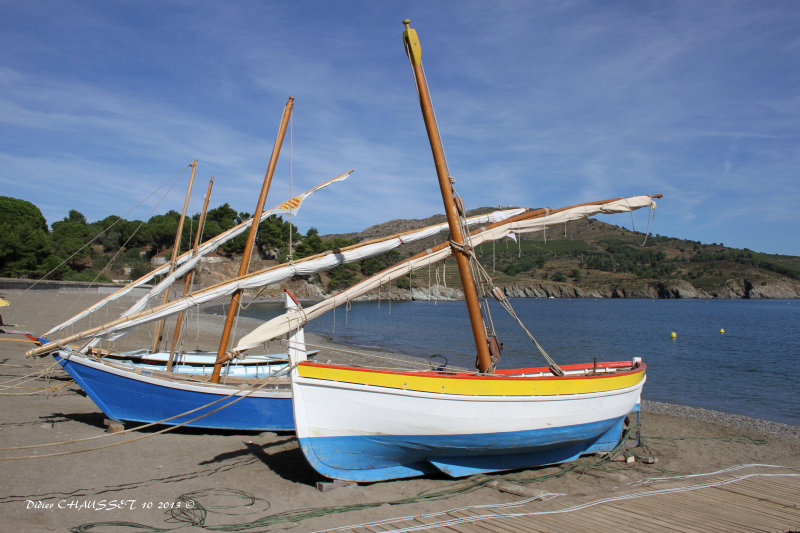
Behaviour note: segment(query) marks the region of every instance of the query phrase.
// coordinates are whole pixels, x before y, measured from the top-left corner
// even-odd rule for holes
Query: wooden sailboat
[[[462,228],[463,205],[455,192],[447,168],[422,69],[420,44],[416,33],[405,20],[404,42],[415,75],[423,116],[431,145],[452,240],[443,255],[456,255],[477,354],[475,372],[407,372],[326,365],[299,360],[291,373],[296,434],[303,452],[311,466],[326,477],[354,481],[375,481],[423,475],[438,472],[459,476],[570,461],[583,454],[610,451],[617,445],[626,424],[637,422],[646,366],[640,359],[560,367],[550,360],[550,367],[494,370],[500,355],[496,338],[482,317],[472,265],[471,249],[475,242]],[[308,314],[306,309],[302,316],[290,313],[242,340],[241,348],[276,332],[302,326]],[[382,273],[385,279],[398,270],[388,269]],[[399,271],[413,267],[413,257]],[[493,292],[500,301],[504,300],[501,290]]]
[[[227,344],[233,320],[230,315],[223,333],[225,347],[221,344],[211,368],[211,383],[207,383],[203,372],[189,375],[185,372],[163,372],[152,369],[152,365],[132,363],[133,356],[122,362],[113,362],[96,357],[99,352],[81,351],[56,342],[60,349],[51,352],[55,359],[73,378],[96,404],[112,419],[151,423],[179,424],[197,427],[246,430],[288,430],[293,428],[290,410],[290,393],[286,379],[275,378],[269,361],[261,361],[259,366],[270,370],[269,381],[239,381],[234,377],[229,377],[225,384],[219,384]],[[290,98],[285,107],[278,134],[254,215],[239,276],[246,273],[255,237],[293,105],[294,98]],[[236,313],[241,290],[233,290],[231,312]],[[177,257],[177,236],[169,273],[172,277]],[[155,347],[146,356],[153,357],[160,355]],[[164,362],[170,367],[173,354],[167,353],[171,360]],[[51,344],[44,339],[43,344]]]

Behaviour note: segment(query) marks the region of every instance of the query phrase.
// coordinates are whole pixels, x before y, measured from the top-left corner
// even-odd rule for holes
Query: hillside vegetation
[[[765,254],[746,249],[732,249],[716,243],[710,244],[641,233],[588,218],[537,234],[522,236],[517,243],[510,239],[478,246],[476,254],[492,276],[495,284],[504,287],[508,295],[520,297],[633,297],[668,298],[800,298],[800,257]],[[460,286],[454,260],[448,260],[444,266],[429,272],[418,271],[404,284],[424,290],[438,282],[452,288]],[[359,234],[343,234],[335,237],[357,241],[445,221],[442,215],[419,221],[397,220],[372,227]],[[404,249],[405,255],[412,255],[436,243],[434,239]],[[483,208],[469,214],[487,211]]]
[[[773,255],[656,235],[649,236],[589,218],[513,241],[488,243],[476,248],[476,254],[499,286],[512,296],[531,297],[765,298],[800,298],[800,257]],[[102,281],[135,279],[152,268],[152,258],[169,259],[180,215],[174,211],[142,221],[128,221],[115,216],[89,223],[79,211],[72,210],[66,218],[48,226],[37,207],[26,201],[0,196],[0,277],[67,280]],[[442,214],[422,220],[393,220],[352,234],[322,235],[313,227],[304,236],[280,217],[272,216],[260,225],[254,269],[284,261],[289,253],[289,236],[291,231],[295,259],[369,239],[415,229],[444,221]],[[293,280],[294,285],[306,286],[306,294],[315,297],[341,289],[392,264],[447,239],[444,231],[439,236],[369,259],[307,278]],[[460,284],[454,260],[448,260],[438,267],[422,270],[393,283],[383,294],[405,298],[457,297]],[[208,285],[235,274],[247,233],[224,245],[199,271],[198,283]],[[203,234],[203,241],[250,217],[248,213],[238,213],[226,204],[209,210]],[[188,249],[193,241],[199,214],[187,220],[180,251]],[[469,214],[488,211],[482,208]]]

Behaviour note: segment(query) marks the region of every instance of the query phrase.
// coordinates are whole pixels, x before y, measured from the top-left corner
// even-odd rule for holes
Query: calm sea
[[[549,354],[560,364],[591,362],[594,356],[599,360],[628,360],[641,356],[648,366],[648,377],[643,394],[644,399],[711,409],[800,426],[800,301],[770,300],[512,299],[512,303],[518,315]],[[445,357],[449,364],[471,368],[474,363],[474,347],[463,302],[384,302],[379,303],[353,303],[349,310],[340,308],[308,325],[306,330],[331,337],[338,342],[367,347],[379,347],[397,352],[428,357],[434,353]],[[538,366],[545,364],[535,347],[514,321],[498,305],[492,313],[499,339],[505,344],[501,367]],[[260,307],[251,306],[247,315],[261,317],[276,315],[282,310],[273,304]]]

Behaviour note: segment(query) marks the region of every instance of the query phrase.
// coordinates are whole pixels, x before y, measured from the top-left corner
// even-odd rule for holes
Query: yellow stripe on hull
[[[625,371],[615,374],[557,377],[517,377],[497,375],[444,375],[437,373],[400,373],[359,369],[350,367],[324,366],[316,364],[302,363],[297,367],[300,377],[423,392],[457,395],[484,396],[545,396],[583,394],[625,389],[639,384],[645,378],[645,364],[631,371]]]

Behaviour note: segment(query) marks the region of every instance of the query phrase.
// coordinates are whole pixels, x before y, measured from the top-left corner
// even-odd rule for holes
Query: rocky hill
[[[800,257],[774,255],[655,235],[650,236],[592,219],[568,223],[565,228],[549,229],[546,233],[526,236],[516,243],[510,240],[482,245],[475,252],[499,286],[511,297],[604,298],[800,298]],[[460,297],[460,283],[454,261],[450,260],[438,267],[416,272],[409,279],[396,282],[365,298],[427,299],[451,299]],[[358,242],[419,228],[445,221],[443,214],[422,219],[394,220],[370,227],[358,233],[321,236],[323,240],[342,239]],[[283,285],[290,286],[301,296],[316,299],[328,292],[329,280],[338,273],[333,271],[311,279],[296,278]],[[443,232],[437,237],[401,248],[399,259],[415,254],[447,238]],[[353,281],[363,277],[358,265],[341,267]],[[269,287],[262,295],[278,295],[282,287]],[[493,210],[484,208],[472,211],[470,215]]]

